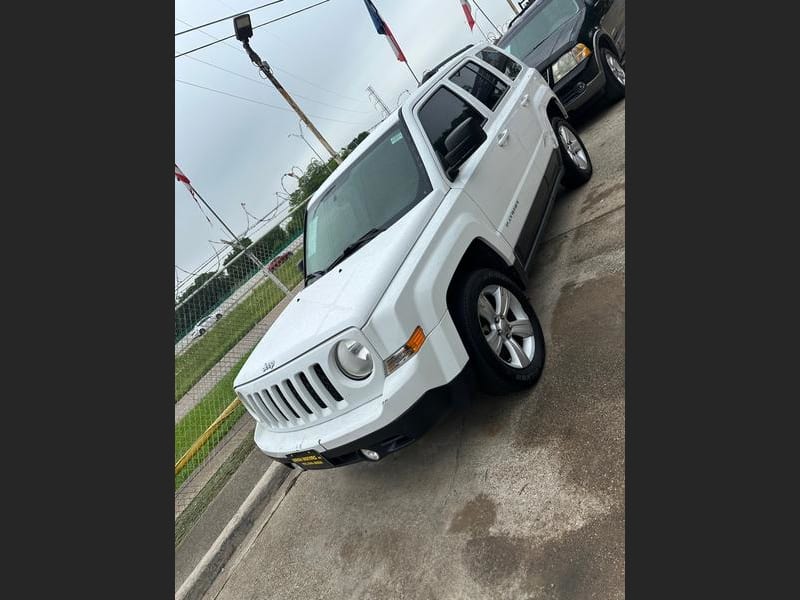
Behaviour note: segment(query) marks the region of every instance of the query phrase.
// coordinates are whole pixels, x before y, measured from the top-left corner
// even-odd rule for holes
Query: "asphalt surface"
[[[415,444],[376,463],[363,463],[339,469],[302,473],[261,530],[242,559],[224,572],[224,584],[215,597],[223,600],[263,598],[298,599],[444,599],[481,598],[572,599],[622,599],[624,595],[624,351],[625,101],[603,109],[577,123],[594,163],[595,174],[588,185],[559,197],[530,281],[529,296],[541,320],[547,343],[547,360],[542,378],[532,390],[504,397],[491,397],[473,392],[468,401]]]

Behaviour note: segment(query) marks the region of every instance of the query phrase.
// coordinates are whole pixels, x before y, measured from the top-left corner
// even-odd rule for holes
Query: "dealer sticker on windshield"
[[[403,135],[402,132],[398,132],[390,138],[390,143],[395,144],[403,139]]]

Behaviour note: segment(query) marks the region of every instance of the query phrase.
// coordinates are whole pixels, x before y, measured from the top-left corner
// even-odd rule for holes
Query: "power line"
[[[274,105],[249,98],[237,95],[217,89],[211,88],[176,78],[174,81],[187,85],[210,91],[235,98],[258,104],[279,110],[293,112],[290,108]],[[345,121],[314,115],[309,115],[317,119],[325,120],[340,123],[354,125],[361,125],[363,122],[355,122]]]
[[[208,23],[201,25],[176,33],[174,37],[199,29],[230,19],[241,14],[246,13],[252,12],[284,1],[285,0],[275,0],[268,3],[257,7],[244,10]]]
[[[270,89],[274,89],[268,85],[261,79],[246,76],[215,64],[189,55],[190,59],[237,76],[244,79],[255,82],[268,87]],[[364,114],[370,114],[372,111],[361,111],[348,109],[310,98],[292,91],[292,95],[302,98],[308,101],[313,102],[339,110],[349,112]]]
[[[330,1],[331,0],[322,0],[314,4],[282,16],[252,27],[253,30],[295,15]],[[177,55],[173,58],[178,58],[221,42],[234,38],[236,34],[234,34],[223,38],[222,38],[210,43]]]
[[[314,83],[278,66],[273,63],[271,66],[274,70],[280,71],[313,87],[315,87],[334,95],[356,102],[361,103],[365,101],[361,98],[354,98],[329,89]],[[240,54],[240,50],[236,47],[226,42],[226,40],[234,36],[229,36],[229,38],[220,39],[204,31],[200,31],[198,32],[218,42],[223,42],[223,45]],[[188,26],[192,26],[187,22],[177,17],[174,19]],[[270,34],[276,37],[274,33]],[[184,56],[182,54],[178,56]]]

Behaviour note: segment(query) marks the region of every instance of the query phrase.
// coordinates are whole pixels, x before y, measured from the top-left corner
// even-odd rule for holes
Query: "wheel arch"
[[[598,29],[593,36],[593,45],[595,53],[597,56],[598,64],[600,64],[599,48],[606,48],[614,52],[618,59],[620,58],[620,52],[612,38],[604,29]]]
[[[461,281],[465,275],[482,268],[490,268],[502,273],[507,276],[524,290],[528,287],[524,271],[518,261],[511,265],[507,264],[506,260],[485,240],[481,238],[475,238],[470,244],[460,260],[449,282],[446,294],[446,301],[448,310],[452,310],[452,303]]]
[[[552,122],[553,119],[557,117],[561,117],[568,120],[568,113],[558,98],[554,95],[548,102],[546,106],[546,114],[549,122]]]

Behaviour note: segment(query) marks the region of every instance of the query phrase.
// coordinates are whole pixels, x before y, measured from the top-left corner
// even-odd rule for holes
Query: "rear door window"
[[[483,126],[487,119],[473,106],[453,92],[445,87],[441,87],[432,94],[420,109],[418,113],[419,120],[441,163],[444,167],[444,158],[447,153],[444,141],[451,132],[468,118],[472,118],[477,125]]]
[[[452,82],[471,94],[491,110],[494,110],[508,89],[508,85],[484,68],[475,63],[470,61],[457,70],[450,78]]]
[[[505,75],[513,81],[522,70],[522,66],[516,61],[505,54],[491,48],[487,48],[478,53],[478,57],[485,62],[489,64]]]

